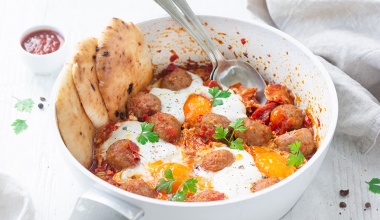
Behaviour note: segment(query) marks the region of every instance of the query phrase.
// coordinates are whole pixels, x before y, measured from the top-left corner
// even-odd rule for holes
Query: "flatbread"
[[[73,78],[80,100],[87,115],[92,122],[96,128],[98,128],[104,125],[108,122],[108,114],[102,97],[99,91],[97,74],[96,73],[96,60],[95,62],[96,56],[97,39],[93,37],[89,37],[79,42],[76,46],[74,51],[72,72]]]
[[[113,18],[101,35],[98,40],[98,51],[96,57],[96,67],[99,84],[99,89],[105,103],[110,121],[116,122],[127,117],[126,112],[125,105],[129,97],[135,94],[150,83],[153,75],[151,60],[144,36],[140,29],[131,22],[125,22],[117,18]]]
[[[91,165],[93,156],[92,144],[95,133],[95,128],[91,121],[87,116],[82,106],[73,81],[72,72],[73,63],[66,63],[60,74],[61,82],[57,95],[56,103],[56,113],[57,121],[61,136],[68,149],[71,153],[84,167],[89,168]]]

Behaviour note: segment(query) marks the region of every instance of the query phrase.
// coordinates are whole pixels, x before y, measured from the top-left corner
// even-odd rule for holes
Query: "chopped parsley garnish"
[[[16,134],[17,135],[28,128],[28,125],[26,124],[26,120],[17,119],[10,125],[14,127],[13,129]]]
[[[233,139],[235,131],[238,131],[243,132],[247,129],[244,127],[244,123],[242,118],[240,118],[235,121],[230,123],[229,125],[233,130],[231,135],[228,139],[227,135],[229,131],[229,129],[228,128],[224,128],[220,126],[216,126],[215,134],[212,136],[216,139],[223,140],[227,141],[228,144],[231,149],[235,149],[242,150],[244,149],[243,144],[243,140],[240,138],[238,138],[234,140]]]
[[[295,143],[288,145],[290,149],[291,153],[290,155],[289,153],[287,164],[285,165],[290,166],[296,166],[297,169],[303,162],[304,162],[305,158],[301,151],[300,152],[301,142],[297,141]]]
[[[370,182],[366,182],[369,186],[368,190],[369,188],[369,192],[370,191],[376,194],[380,194],[380,179],[378,178],[373,178]]]
[[[34,103],[32,99],[27,99],[21,100],[15,97],[13,97],[19,101],[15,104],[15,108],[20,111],[22,112],[26,111],[24,112],[28,112],[30,113],[32,109]]]
[[[197,191],[197,187],[196,185],[197,181],[195,178],[191,178],[184,181],[180,180],[175,180],[171,169],[167,169],[169,170],[165,170],[164,174],[165,178],[161,178],[155,189],[159,191],[164,189],[166,193],[169,194],[171,193],[173,186],[174,183],[177,182],[181,183],[176,192],[170,196],[169,200],[172,201],[184,201],[187,199],[187,195],[185,195],[189,192],[196,193]]]
[[[145,145],[148,141],[152,143],[157,142],[158,142],[159,138],[157,133],[156,132],[152,132],[154,125],[153,123],[148,123],[144,122],[140,124],[142,132],[141,130],[141,132],[137,138],[137,141],[142,144]]]
[[[220,90],[218,86],[215,86],[215,87],[208,89],[209,94],[211,94],[213,98],[212,101],[212,106],[215,107],[221,105],[223,105],[223,100],[219,99],[222,98],[226,98],[230,97],[231,93],[231,92],[223,90]]]

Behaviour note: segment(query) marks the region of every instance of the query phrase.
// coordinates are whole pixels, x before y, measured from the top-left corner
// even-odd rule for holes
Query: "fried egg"
[[[183,160],[183,150],[182,150],[174,145],[166,142],[160,139],[155,143],[148,142],[144,145],[140,144],[137,140],[138,135],[141,133],[141,129],[140,122],[136,121],[126,121],[126,122],[118,124],[119,128],[113,132],[110,138],[102,144],[101,149],[104,159],[107,150],[110,145],[118,140],[124,139],[128,139],[134,142],[139,148],[140,162],[135,168],[131,169],[127,169],[117,174],[117,179],[114,181],[121,183],[128,179],[133,178],[140,178],[146,181],[153,181],[154,179],[161,178],[161,176],[154,177],[155,169],[159,169],[158,165],[159,166],[165,163],[172,164],[185,164]]]
[[[212,95],[208,91],[209,87],[203,86],[203,80],[199,76],[192,73],[188,72],[192,78],[192,82],[190,86],[186,88],[182,89],[178,91],[173,91],[168,89],[160,88],[153,88],[149,93],[156,95],[160,100],[162,105],[161,110],[162,112],[170,114],[174,116],[182,123],[185,121],[185,117],[183,107],[188,97],[192,94],[200,94],[207,98],[212,99]],[[222,115],[226,117],[231,121],[234,121],[239,118],[247,118],[246,109],[244,105],[240,96],[235,94],[230,90],[231,94],[229,98],[223,98],[224,105],[216,106],[212,108],[211,112]]]

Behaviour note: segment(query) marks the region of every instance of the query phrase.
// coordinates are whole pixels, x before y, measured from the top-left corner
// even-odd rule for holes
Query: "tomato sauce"
[[[26,51],[33,54],[42,55],[52,53],[58,50],[64,42],[64,38],[58,33],[54,31],[50,30],[39,30],[32,32],[25,36],[21,43],[21,45],[25,51]]]

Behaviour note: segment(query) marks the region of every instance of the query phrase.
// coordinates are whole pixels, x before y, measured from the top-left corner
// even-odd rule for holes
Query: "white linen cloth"
[[[335,0],[326,1],[322,0],[248,0],[248,9],[257,17],[266,23],[283,31],[298,40],[318,56],[332,78],[338,94],[339,110],[339,117],[336,132],[348,135],[355,144],[364,153],[368,152],[375,146],[380,147],[380,138],[378,138],[380,131],[380,81],[380,1],[354,0],[349,1]]]
[[[35,217],[35,210],[32,201],[28,192],[13,178],[6,174],[0,173],[0,219],[7,220],[33,220]]]

